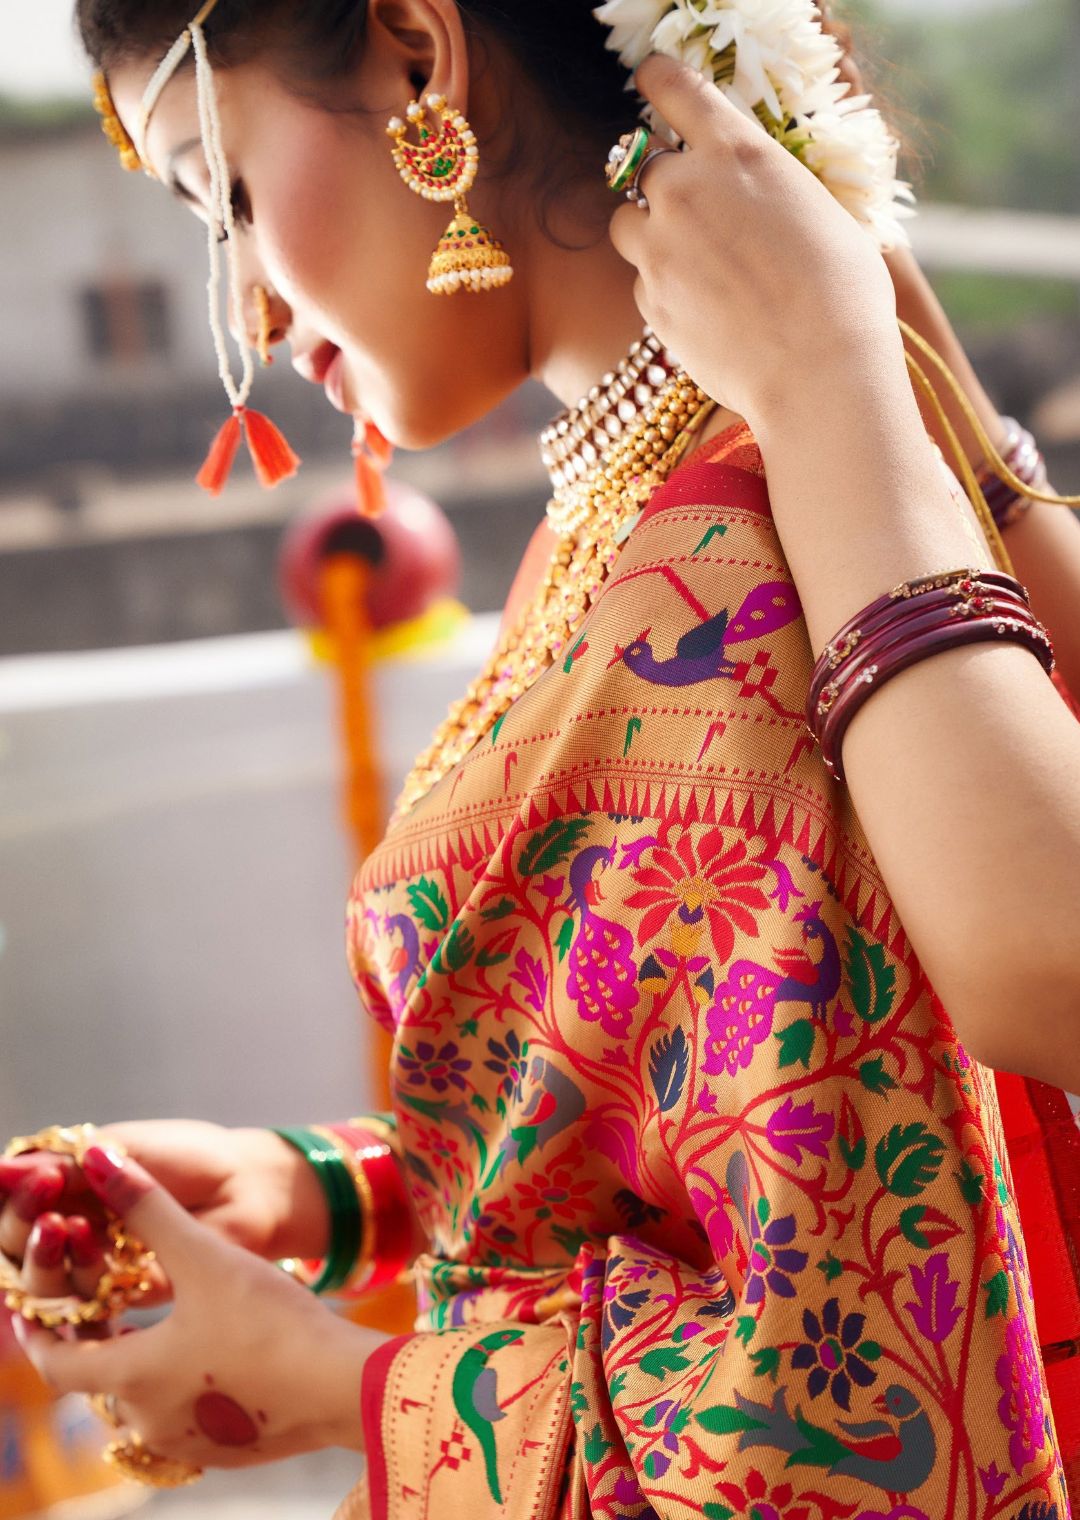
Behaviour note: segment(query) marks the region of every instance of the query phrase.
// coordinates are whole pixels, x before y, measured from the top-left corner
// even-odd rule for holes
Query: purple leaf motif
[[[628,1120],[601,1109],[594,1113],[586,1131],[585,1140],[586,1147],[594,1147],[617,1166],[622,1177],[629,1185],[640,1191],[642,1185],[639,1171],[637,1130]]]
[[[516,969],[512,974],[510,980],[522,987],[525,993],[525,1001],[539,1014],[543,1014],[548,986],[548,978],[539,959],[531,956],[522,948],[514,960]]]
[[[765,1126],[769,1140],[774,1149],[798,1164],[802,1164],[803,1152],[828,1159],[828,1142],[834,1134],[835,1120],[831,1114],[817,1112],[812,1101],[796,1105],[790,1095],[780,1107],[771,1114]]]
[[[903,1305],[911,1312],[917,1328],[931,1342],[940,1344],[947,1338],[961,1316],[962,1308],[956,1301],[959,1283],[948,1278],[948,1256],[946,1252],[939,1252],[928,1258],[924,1269],[913,1264],[910,1269],[916,1299]]]

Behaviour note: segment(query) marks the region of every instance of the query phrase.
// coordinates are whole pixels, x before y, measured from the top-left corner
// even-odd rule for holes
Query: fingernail
[[[17,1216],[25,1222],[33,1222],[39,1215],[48,1211],[58,1202],[64,1187],[63,1174],[53,1166],[38,1171],[25,1178],[13,1196],[12,1205]]]
[[[88,1183],[115,1213],[124,1214],[136,1205],[154,1185],[151,1178],[140,1166],[111,1148],[95,1146],[85,1152],[82,1162],[82,1169]]]
[[[62,1264],[67,1246],[68,1233],[65,1221],[59,1214],[44,1214],[37,1220],[28,1245],[28,1253],[33,1264],[39,1268],[52,1269]]]
[[[72,1264],[77,1267],[90,1267],[98,1265],[103,1258],[103,1251],[88,1220],[80,1216],[73,1216],[67,1220],[68,1246]]]

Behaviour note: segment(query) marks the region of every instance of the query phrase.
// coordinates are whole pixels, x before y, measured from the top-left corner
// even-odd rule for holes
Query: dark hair
[[[503,44],[571,139],[583,136],[589,148],[609,145],[625,130],[635,111],[626,91],[626,74],[615,55],[605,47],[606,31],[592,15],[596,0],[457,0],[472,35]],[[226,67],[272,49],[297,83],[309,89],[329,86],[349,71],[363,45],[367,15],[366,0],[250,0],[219,0],[206,33],[212,61]],[[164,55],[198,8],[195,0],[76,0],[76,15],[83,43],[95,66],[106,70],[137,57]],[[829,16],[829,0],[817,0],[825,25],[847,52],[851,49],[850,28]]]

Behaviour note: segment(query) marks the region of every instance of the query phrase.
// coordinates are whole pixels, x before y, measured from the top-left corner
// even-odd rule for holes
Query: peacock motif
[[[734,1074],[739,1067],[748,1068],[755,1048],[770,1037],[777,1004],[797,1001],[809,1005],[811,1017],[823,1019],[829,1003],[836,997],[842,982],[842,965],[838,943],[821,916],[823,901],[807,902],[793,917],[803,924],[803,941],[820,940],[822,947],[821,959],[815,962],[799,946],[771,951],[777,970],[746,959],[733,962],[724,981],[719,984],[706,1018],[708,1034],[704,1069],[705,1075]]]
[[[658,660],[650,642],[651,628],[646,628],[628,647],[617,646],[610,666],[622,663],[642,680],[665,687],[683,687],[722,677],[734,677],[737,666],[726,656],[729,646],[761,638],[786,626],[801,614],[801,605],[795,588],[787,582],[773,581],[758,586],[747,596],[733,617],[724,609],[687,632],[678,640],[674,656]]]
[[[596,905],[603,901],[600,885],[593,877],[598,865],[609,866],[615,861],[616,847],[591,846],[579,852],[570,865],[569,876],[571,904],[580,917],[569,955],[570,969],[567,987],[582,1019],[588,1022],[599,1022],[605,1033],[614,1038],[625,1038],[639,996],[633,956],[633,935],[629,929],[602,916],[596,910]]]

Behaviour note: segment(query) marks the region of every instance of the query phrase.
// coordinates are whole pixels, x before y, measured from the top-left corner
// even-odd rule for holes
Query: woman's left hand
[[[176,1291],[172,1312],[162,1322],[103,1340],[69,1339],[16,1318],[16,1337],[44,1380],[59,1393],[110,1394],[118,1421],[159,1455],[203,1467],[241,1467],[333,1446],[361,1449],[359,1394],[365,1360],[387,1337],[342,1320],[279,1269],[197,1222],[133,1160],[99,1148],[87,1153],[83,1174],[100,1197],[160,1258]],[[50,1271],[65,1274],[63,1264],[49,1268],[49,1253],[36,1250],[33,1238],[27,1253],[28,1287],[48,1295]],[[50,1216],[36,1231],[58,1230],[57,1216]]]
[[[682,138],[685,150],[660,157],[641,178],[648,211],[625,205],[615,212],[610,230],[615,249],[639,271],[635,292],[642,315],[707,394],[757,426],[765,419],[786,414],[793,391],[814,395],[835,373],[864,374],[878,369],[883,355],[904,374],[902,345],[896,323],[896,299],[888,269],[870,235],[811,172],[688,64],[653,54],[637,71],[637,88]]]

